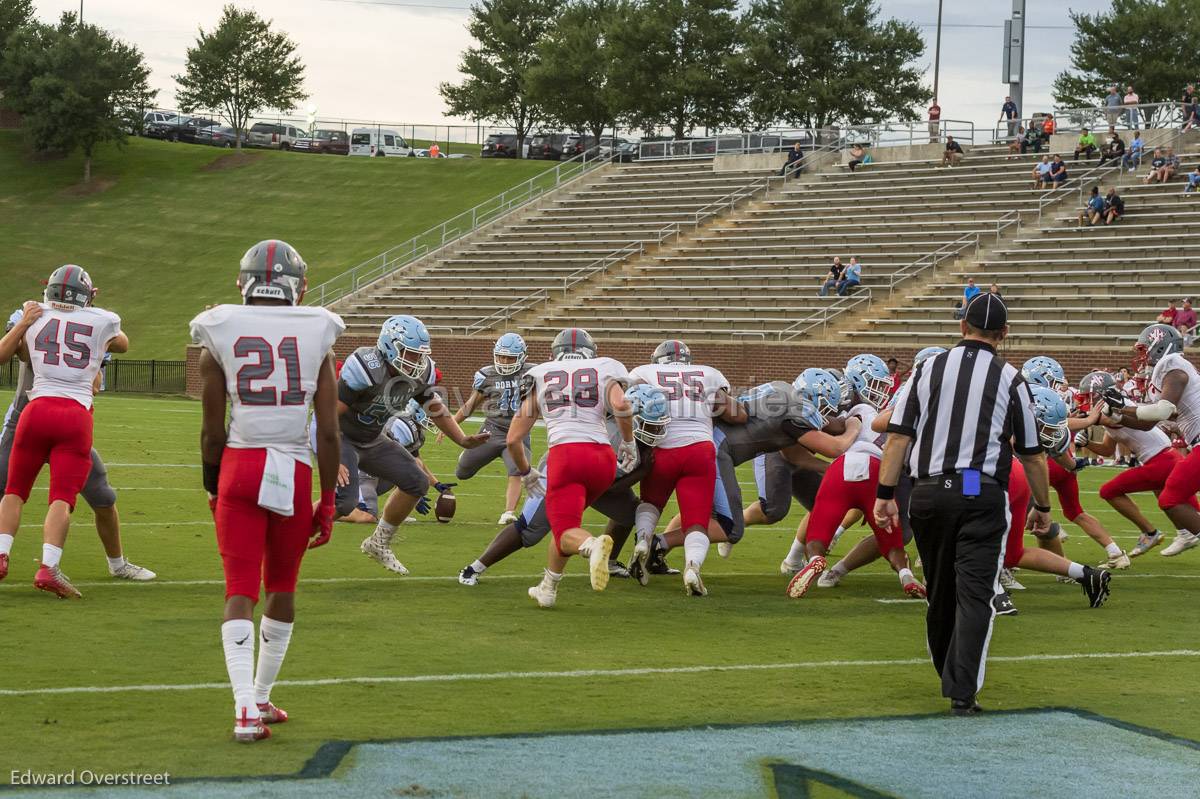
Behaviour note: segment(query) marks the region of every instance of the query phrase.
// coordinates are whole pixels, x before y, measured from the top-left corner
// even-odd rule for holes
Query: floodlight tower
[[[1004,22],[1003,69],[1002,81],[1009,84],[1009,93],[1018,109],[1018,118],[1024,118],[1023,99],[1024,48],[1025,30],[1025,14],[1026,0],[1012,0],[1012,17]]]

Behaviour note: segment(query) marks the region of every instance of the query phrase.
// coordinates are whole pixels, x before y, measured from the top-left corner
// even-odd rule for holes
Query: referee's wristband
[[[1045,506],[1039,505],[1035,502],[1033,508],[1040,513],[1050,513],[1052,509],[1049,505]]]
[[[877,499],[884,500],[891,500],[895,498],[896,488],[894,485],[890,486],[882,484],[878,484],[876,493]]]

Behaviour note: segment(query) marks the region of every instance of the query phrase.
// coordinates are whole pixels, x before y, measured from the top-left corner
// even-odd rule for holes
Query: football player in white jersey
[[[1147,430],[1164,421],[1174,420],[1191,450],[1189,455],[1174,465],[1158,498],[1159,506],[1177,527],[1177,538],[1161,552],[1165,556],[1175,556],[1200,544],[1200,513],[1190,503],[1200,488],[1200,372],[1183,356],[1184,338],[1173,326],[1155,323],[1144,329],[1135,345],[1135,372],[1150,366],[1152,371],[1147,393],[1150,404],[1132,404],[1114,388],[1105,393],[1104,398],[1110,414],[1120,414],[1123,426]]]
[[[235,740],[248,743],[270,737],[269,724],[286,722],[289,715],[271,702],[271,692],[291,639],[295,611],[294,594],[304,550],[327,543],[332,532],[339,461],[337,386],[331,347],[346,327],[339,317],[319,307],[299,307],[306,287],[306,264],[290,244],[268,239],[249,249],[241,260],[238,281],[244,305],[217,305],[191,320],[192,339],[203,348],[200,361],[203,412],[201,448],[204,487],[209,494],[226,581],[222,642],[235,702]],[[321,501],[312,504],[312,469],[307,433],[309,408],[315,411]],[[267,596],[259,628],[258,660],[255,668],[254,608],[263,585]]]
[[[577,553],[588,557],[591,587],[598,592],[606,588],[610,575],[608,563],[614,540],[606,533],[596,538],[581,527],[584,510],[611,487],[618,468],[627,473],[636,467],[640,458],[633,432],[632,408],[624,395],[628,374],[624,366],[614,359],[597,357],[595,344],[586,330],[568,327],[555,336],[551,349],[554,360],[535,367],[528,372],[533,387],[507,431],[507,448],[531,497],[545,494],[545,505],[553,539],[542,581],[527,592],[543,608],[554,607],[558,585],[569,557]],[[539,416],[546,420],[548,450],[544,489],[541,474],[529,464],[524,442]],[[606,417],[611,411],[620,432],[621,443],[615,453],[606,426]]]
[[[72,511],[92,467],[93,416],[94,384],[106,352],[126,353],[129,343],[115,313],[92,306],[96,291],[88,274],[78,265],[65,265],[55,270],[47,281],[43,304],[26,302],[23,316],[0,341],[0,363],[6,363],[15,355],[28,362],[35,375],[27,404],[17,424],[4,498],[0,505],[0,580],[6,575],[13,538],[19,528],[23,508],[42,466],[50,464],[49,509],[45,518],[41,564],[34,580],[35,587],[65,598],[81,596],[59,568]]]
[[[656,448],[653,466],[640,485],[640,504],[636,513],[637,539],[634,552],[636,568],[644,571],[651,552],[650,542],[663,510],[673,492],[678,500],[686,561],[683,577],[685,593],[694,596],[705,596],[700,572],[710,546],[708,529],[713,509],[716,474],[716,450],[713,441],[713,417],[717,416],[728,424],[745,424],[747,417],[746,409],[731,395],[728,380],[714,367],[694,364],[690,350],[682,340],[667,340],[654,349],[650,364],[635,368],[630,374],[631,381],[652,385],[666,393],[671,421]]]

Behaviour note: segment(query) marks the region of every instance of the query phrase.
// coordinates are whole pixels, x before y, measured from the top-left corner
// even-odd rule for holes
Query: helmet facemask
[[[517,354],[510,352],[498,352],[494,353],[493,360],[494,367],[497,373],[501,375],[511,375],[516,373],[521,369],[526,357],[524,353]]]

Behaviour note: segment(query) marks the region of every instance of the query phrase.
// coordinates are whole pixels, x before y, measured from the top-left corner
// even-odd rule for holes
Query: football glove
[[[438,492],[439,494],[443,494],[449,491],[453,487],[457,485],[457,483],[435,482],[434,487]]]
[[[545,490],[542,484],[542,475],[537,468],[532,468],[521,477],[522,481],[526,491],[530,496],[537,497],[543,497],[545,494]]]
[[[427,496],[421,496],[418,500],[415,506],[416,512],[422,515],[427,515],[430,511],[432,506]]]
[[[1113,387],[1106,390],[1103,395],[1104,400],[1108,407],[1108,411],[1109,415],[1118,415],[1120,410],[1127,405],[1127,400],[1118,388]]]
[[[1074,443],[1077,448],[1085,448],[1090,442],[1090,437],[1087,430],[1080,430],[1075,434]]]
[[[638,465],[640,458],[636,442],[634,441],[622,441],[618,448],[617,457],[618,467],[622,472],[627,474],[633,471]]]
[[[1089,460],[1086,458],[1079,457],[1081,458],[1075,458],[1075,466],[1073,471],[1077,472],[1081,471],[1089,465]]]
[[[314,504],[313,515],[313,530],[314,536],[308,545],[309,549],[319,547],[329,542],[332,533],[336,511],[335,510],[335,491],[322,491],[320,500]]]

